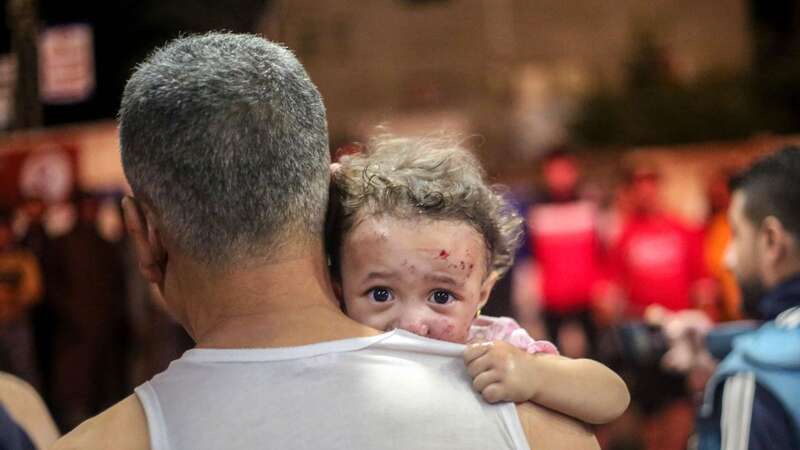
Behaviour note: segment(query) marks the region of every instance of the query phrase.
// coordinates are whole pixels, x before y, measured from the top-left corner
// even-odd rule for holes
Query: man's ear
[[[764,260],[772,266],[779,264],[786,255],[791,242],[790,241],[791,237],[778,219],[773,216],[768,216],[762,222],[759,236],[762,253]]]
[[[480,297],[480,301],[478,305],[478,309],[483,308],[488,301],[489,297],[494,286],[500,277],[500,274],[496,271],[491,271],[483,282],[481,286]]]
[[[122,209],[126,227],[134,247],[140,271],[146,280],[161,287],[163,283],[167,256],[164,246],[155,223],[155,216],[146,204],[130,196],[125,196],[122,201]]]

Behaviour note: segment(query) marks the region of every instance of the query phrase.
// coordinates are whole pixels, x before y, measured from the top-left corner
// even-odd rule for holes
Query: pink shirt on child
[[[537,341],[532,338],[514,319],[507,317],[494,317],[481,315],[474,320],[469,330],[468,341],[470,343],[501,340],[508,343],[531,354],[536,353],[545,353],[558,355],[559,353],[555,346],[550,342],[541,340]]]

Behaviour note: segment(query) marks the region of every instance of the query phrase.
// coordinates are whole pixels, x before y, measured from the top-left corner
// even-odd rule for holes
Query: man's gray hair
[[[322,239],[329,184],[329,153],[325,109],[319,93],[302,66],[288,49],[253,35],[211,33],[179,38],[157,50],[138,66],[125,87],[119,116],[123,168],[135,194],[151,204],[159,214],[170,239],[184,251],[206,264],[215,265],[252,257],[269,257],[274,249],[287,239]]]

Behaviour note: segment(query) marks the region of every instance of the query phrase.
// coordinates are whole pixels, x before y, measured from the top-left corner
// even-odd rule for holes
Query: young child
[[[450,144],[446,139],[409,139],[384,136],[374,141],[363,153],[345,157],[333,174],[329,245],[336,288],[348,316],[379,330],[404,329],[419,335],[468,345],[464,358],[475,389],[489,402],[507,401],[518,402],[530,401],[589,423],[598,424],[613,420],[626,409],[630,398],[624,382],[607,367],[590,360],[561,358],[550,343],[535,341],[511,319],[480,316],[480,312],[498,278],[511,266],[519,240],[521,221],[505,201],[486,184],[479,163],[466,151]]]

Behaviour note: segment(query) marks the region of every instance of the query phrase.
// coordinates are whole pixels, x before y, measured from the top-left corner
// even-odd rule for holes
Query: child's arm
[[[602,364],[588,359],[572,359],[546,354],[530,354],[502,341],[495,341],[470,345],[465,352],[464,358],[475,389],[490,403],[501,401],[523,402],[529,401],[591,424],[607,423],[622,414],[628,406],[630,398],[627,387],[619,376]]]

